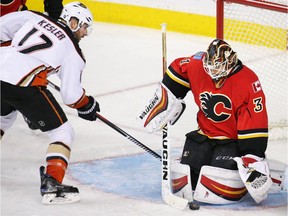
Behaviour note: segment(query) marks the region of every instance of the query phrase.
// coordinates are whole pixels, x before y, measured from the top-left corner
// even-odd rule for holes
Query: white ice
[[[159,134],[153,135],[147,133],[136,124],[136,117],[154,92],[157,82],[161,80],[162,70],[161,30],[154,30],[137,27],[100,23],[95,23],[93,33],[88,37],[83,39],[80,44],[87,60],[87,66],[83,74],[83,84],[87,93],[93,95],[100,104],[101,110],[100,114],[136,138],[155,151],[160,150],[161,138]],[[265,216],[270,215],[282,216],[287,214],[287,207],[260,209],[248,211],[237,211],[203,208],[198,211],[191,212],[188,208],[182,211],[171,207],[163,203],[153,203],[148,201],[133,199],[118,195],[104,192],[78,182],[66,175],[64,183],[79,187],[82,199],[79,203],[67,205],[45,206],[41,204],[39,169],[40,165],[45,165],[45,155],[49,141],[45,135],[38,132],[32,132],[23,121],[22,115],[18,115],[16,122],[9,131],[7,131],[1,142],[1,216],[8,216],[93,216],[97,215],[102,216],[140,216],[209,215],[214,216],[226,214],[238,216],[255,215]],[[143,152],[143,150],[111,128],[100,121],[92,122],[85,121],[77,117],[76,111],[65,106],[56,91],[51,90],[62,106],[75,130],[76,136],[71,157],[71,163],[105,158]],[[188,35],[169,32],[168,25],[167,42],[168,63],[175,58],[182,56],[188,56],[200,50],[205,50],[212,38]],[[187,109],[177,124],[171,128],[172,148],[183,146],[185,134],[196,128],[195,114],[196,110],[192,97],[189,93],[186,99]],[[287,140],[280,141],[270,141],[267,153],[269,158],[276,159],[287,164]],[[57,78],[50,78],[54,83],[59,84]],[[159,163],[156,158],[154,163]]]

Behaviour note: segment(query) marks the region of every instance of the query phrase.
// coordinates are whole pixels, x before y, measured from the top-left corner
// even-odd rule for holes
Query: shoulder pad
[[[195,55],[194,54],[192,58],[194,59],[201,60],[203,57],[205,53],[206,52],[201,51],[199,53],[198,51]]]

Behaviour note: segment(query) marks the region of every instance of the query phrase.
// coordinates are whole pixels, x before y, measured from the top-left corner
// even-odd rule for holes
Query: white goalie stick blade
[[[188,200],[181,198],[173,194],[171,188],[170,182],[162,181],[162,198],[164,202],[171,206],[183,210],[181,209],[185,209],[188,204]],[[169,184],[166,184],[167,183]]]
[[[173,207],[180,209],[185,209],[188,203],[188,200],[179,197],[173,194],[171,184],[171,171],[170,164],[171,166],[170,155],[171,157],[170,150],[170,146],[168,142],[168,125],[165,125],[162,130],[163,134],[162,141],[162,188],[162,198],[164,202]]]
[[[65,193],[65,195],[63,196],[56,196],[56,193],[50,193],[52,194],[47,194],[43,195],[42,202],[43,204],[48,205],[66,204],[79,202],[80,201],[80,197],[79,193]]]

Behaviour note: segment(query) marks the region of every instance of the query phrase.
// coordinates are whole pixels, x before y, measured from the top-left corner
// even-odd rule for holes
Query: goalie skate
[[[42,197],[43,195],[42,202],[44,204],[63,204],[74,203],[80,201],[80,198],[78,188],[72,186],[66,185],[60,183],[51,176],[47,174],[44,173],[45,168],[42,166],[40,167],[41,185],[40,190]]]

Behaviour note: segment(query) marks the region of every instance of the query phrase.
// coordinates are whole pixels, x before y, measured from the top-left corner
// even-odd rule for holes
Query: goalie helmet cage
[[[268,112],[269,132],[270,139],[277,139],[282,138],[287,139],[287,123],[288,109],[287,105],[288,81],[288,66],[287,45],[288,31],[287,0],[217,0],[216,7],[217,11],[216,13],[217,25],[216,30],[217,38],[223,39],[232,45],[233,49],[237,52],[238,58],[258,75],[263,89],[266,96],[266,103]]]

